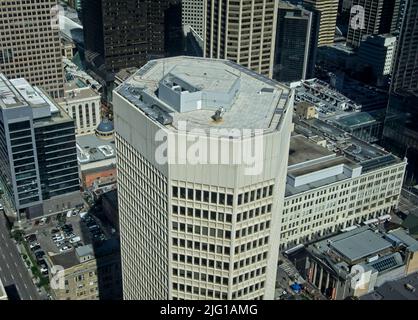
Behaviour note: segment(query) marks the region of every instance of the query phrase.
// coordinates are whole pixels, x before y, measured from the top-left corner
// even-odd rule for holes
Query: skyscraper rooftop
[[[281,115],[286,109],[286,105],[291,93],[290,89],[278,83],[229,61],[189,57],[176,57],[172,58],[151,61],[132,76],[121,86],[117,89],[120,94],[152,118],[169,128],[178,129],[178,124],[182,121],[187,122],[188,129],[198,128],[203,129],[219,128],[250,129],[263,129],[269,131],[275,130],[279,122]],[[220,121],[213,121],[212,116],[218,111],[222,113]]]

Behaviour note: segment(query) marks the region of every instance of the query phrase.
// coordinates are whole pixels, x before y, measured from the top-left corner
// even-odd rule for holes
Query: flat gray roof
[[[291,136],[290,142],[289,157],[288,167],[290,166],[325,157],[331,156],[336,154],[321,146],[309,140],[309,139],[301,135]]]
[[[79,261],[76,255],[74,250],[70,251],[52,256],[50,256],[50,259],[54,265],[59,265],[67,269],[79,264]]]
[[[355,261],[374,254],[389,248],[392,246],[390,242],[382,238],[381,235],[377,234],[371,230],[368,229],[361,232],[352,234],[348,233],[346,237],[341,238],[337,240],[333,239],[334,238],[329,239],[331,242],[329,246],[345,257],[351,261]]]
[[[173,109],[170,114],[173,118],[173,123],[166,127],[177,130],[179,122],[187,122],[187,130],[198,129],[262,129],[272,131],[276,129],[281,117],[281,113],[287,108],[287,103],[291,90],[285,86],[236,64],[226,60],[209,59],[182,56],[172,58],[160,59],[151,61],[137,72],[124,83],[131,86],[146,87],[145,92],[162,103],[156,94],[160,81],[169,74],[180,77],[194,87],[203,89],[207,91],[224,92],[226,88],[230,88],[232,84],[239,76],[240,80],[240,88],[234,100],[219,122],[214,122],[211,118],[214,114],[214,110],[203,109],[186,112],[178,112]],[[129,98],[119,87],[118,92],[127,99]]]
[[[104,160],[108,159],[112,159],[116,157],[115,150],[114,138],[108,140],[99,138],[94,134],[90,134],[86,135],[76,136],[77,146],[77,154],[80,164],[95,162]]]
[[[75,250],[78,257],[81,257],[89,255],[94,255],[94,253],[93,246],[90,244],[76,248]]]
[[[360,298],[360,300],[418,300],[418,273],[413,273],[408,276],[401,279],[384,283],[383,285],[375,289],[375,291],[365,295]],[[409,284],[416,288],[415,292],[408,291],[404,285]]]

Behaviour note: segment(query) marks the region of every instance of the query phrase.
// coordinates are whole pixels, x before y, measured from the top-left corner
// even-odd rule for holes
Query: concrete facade
[[[198,35],[203,38],[204,36],[204,31],[205,27],[204,26],[205,23],[204,16],[205,18],[204,11],[205,0],[182,0],[182,22],[183,26],[187,25],[191,26]]]
[[[205,0],[205,20],[206,22],[204,34],[205,43],[204,50],[205,57],[210,58],[228,59],[252,70],[256,72],[272,78],[273,71],[278,5],[278,1],[272,0],[227,1],[215,0]]]
[[[397,208],[406,166],[406,161],[395,161],[372,170],[366,170],[359,164],[346,158],[337,155],[301,136],[296,136],[291,139],[291,152],[288,170],[287,189],[281,227],[281,249],[287,249],[299,244],[308,242],[356,225],[368,220],[385,216]],[[305,155],[303,159],[298,159],[298,149]],[[316,154],[307,149],[315,150]]]
[[[37,1],[15,0],[13,1],[2,2],[0,9],[0,25],[2,26],[0,34],[0,72],[12,79],[25,77],[32,85],[41,87],[53,97],[58,98],[63,96],[64,74],[62,61],[61,46],[59,31],[58,14],[58,0],[41,0]],[[27,21],[31,21],[30,25]]]
[[[320,23],[318,41],[318,46],[332,45],[334,41],[335,30],[338,10],[338,0],[304,0],[304,7],[308,9],[312,8],[320,12]]]
[[[65,110],[70,117],[75,120],[76,128],[76,134],[78,135],[94,133],[101,119],[101,95],[89,87],[78,87],[75,81],[67,84],[64,86],[65,92],[64,98],[59,101],[59,103]]]
[[[291,90],[230,62],[218,60],[178,57],[150,63],[114,92],[115,117],[118,173],[118,192],[124,291],[124,299],[273,299],[278,254],[280,214],[273,214],[282,211],[284,192],[284,178],[286,170],[294,95]],[[240,69],[241,87],[233,104],[225,111],[220,122],[210,121],[215,109],[198,109],[184,113],[179,113],[154,96],[154,102],[169,112],[172,123],[164,125],[162,119],[157,121],[145,101],[146,96],[158,87],[164,68],[179,76],[195,78],[201,90],[216,84]],[[162,164],[155,159],[161,143],[155,139],[157,131],[173,137],[177,144],[191,148],[190,135],[200,138],[203,144],[217,139],[231,148],[244,140],[240,135],[232,139],[217,137],[206,137],[203,132],[219,127],[226,129],[233,125],[235,129],[255,128],[264,130],[259,142],[265,146],[258,159],[263,165],[262,173],[246,176],[245,164],[234,164],[231,157],[226,164],[192,164],[186,161],[184,153],[179,154],[179,159],[173,159],[174,145],[168,144],[169,161]],[[259,104],[259,115],[254,114],[252,120],[246,120],[246,108],[251,108],[264,98],[270,97],[268,104]],[[180,119],[188,122],[188,135],[178,134]],[[189,128],[203,130],[197,137]],[[263,88],[269,88],[269,92],[261,93]],[[214,155],[216,150],[210,148],[209,153]]]

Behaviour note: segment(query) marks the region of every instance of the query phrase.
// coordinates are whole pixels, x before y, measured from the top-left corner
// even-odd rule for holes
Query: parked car
[[[61,230],[55,228],[51,230],[51,234],[53,235],[59,233],[60,231]]]
[[[38,245],[34,246],[32,249],[31,247],[32,252],[34,252],[40,249],[41,249],[40,245]]]
[[[60,252],[64,252],[69,250],[71,248],[67,246],[63,246],[65,247],[60,248]]]
[[[53,239],[53,241],[57,243],[58,242],[60,242],[64,240],[64,237],[62,236],[60,236]]]
[[[90,226],[89,227],[90,231],[92,231],[100,228],[99,227],[97,224],[95,224]]]
[[[77,236],[78,237],[74,237],[70,239],[70,242],[71,244],[76,243],[81,241],[81,238]]]
[[[43,250],[35,252],[35,256],[37,260],[38,260],[42,259],[45,255],[45,252]]]
[[[29,246],[30,246],[30,249],[32,249],[37,246],[40,246],[39,242],[31,242]]]
[[[63,241],[58,241],[60,242],[56,242],[56,246],[59,247],[63,245],[64,245],[65,242]]]
[[[27,236],[26,235],[26,240],[30,242],[38,241],[37,240],[37,236],[35,234],[31,234]]]

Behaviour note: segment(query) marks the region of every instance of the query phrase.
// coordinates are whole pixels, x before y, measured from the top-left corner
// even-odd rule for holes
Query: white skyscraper
[[[204,0],[182,0],[182,24],[191,26],[196,32],[200,37],[204,38]]]
[[[121,244],[124,299],[274,299],[281,216],[283,207],[294,96],[290,89],[236,64],[223,60],[183,57],[151,61],[114,91],[114,95]]]

